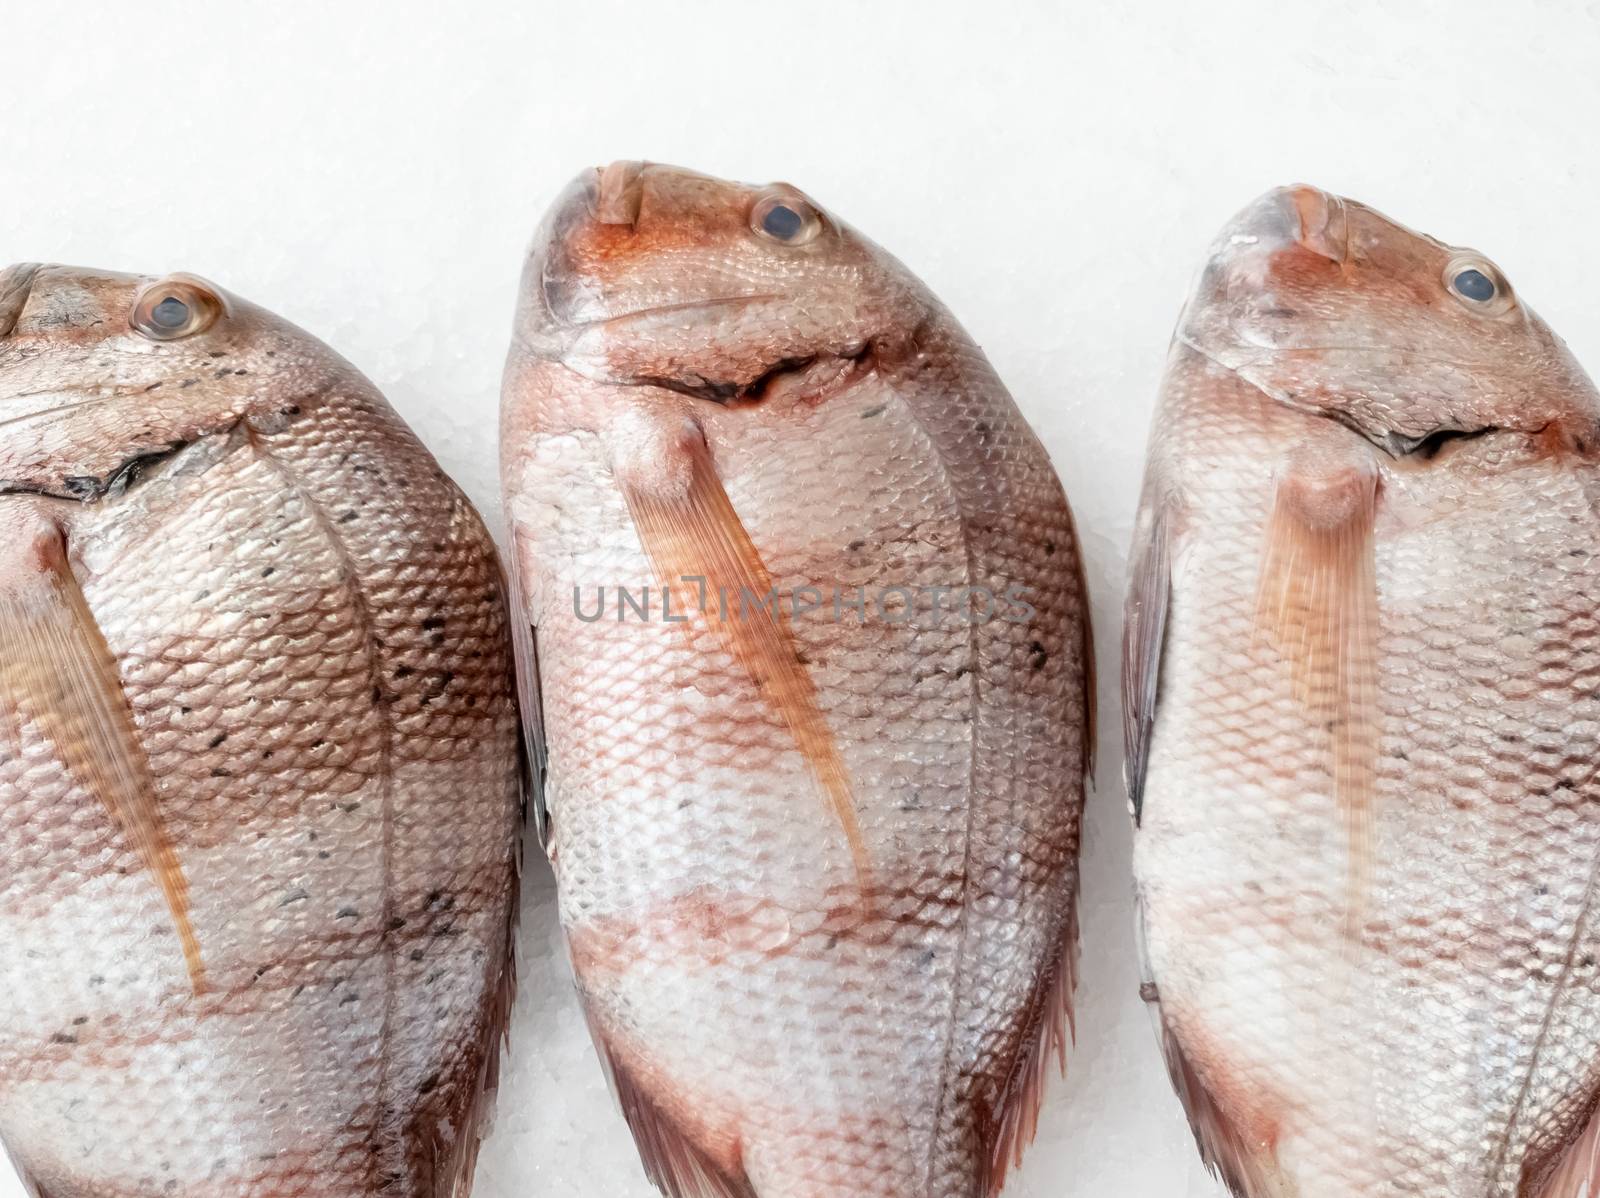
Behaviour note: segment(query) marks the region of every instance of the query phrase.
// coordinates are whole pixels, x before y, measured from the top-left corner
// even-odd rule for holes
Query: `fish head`
[[[525,266],[516,345],[539,360],[558,362],[597,383],[646,384],[731,406],[771,398],[778,389],[824,394],[897,330],[913,329],[931,299],[881,250],[790,184],[755,186],[715,179],[670,165],[622,162],[578,175],[555,205],[538,232]]]
[[[23,264],[0,270],[0,490],[24,490],[79,499],[99,497],[124,480],[129,465],[168,453],[248,419],[264,422],[286,419],[329,373],[353,372],[322,345],[279,318],[194,275],[141,276],[68,266]]]
[[[1218,236],[1179,324],[1178,339],[1284,404],[1346,424],[1390,456],[1430,455],[1448,440],[1498,431],[1516,431],[1550,446],[1587,455],[1600,447],[1600,396],[1559,338],[1521,301],[1502,269],[1478,251],[1451,246],[1402,226],[1370,207],[1305,185],[1272,190],[1242,211]]]

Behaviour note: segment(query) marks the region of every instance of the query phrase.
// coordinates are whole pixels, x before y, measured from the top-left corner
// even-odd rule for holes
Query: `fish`
[[[514,977],[512,942],[524,787],[511,632],[499,558],[479,515],[372,384],[329,348],[279,317],[194,275],[151,276],[27,263],[0,271],[0,814],[0,1139],[32,1192],[54,1198],[389,1195],[465,1198],[494,1092]]]
[[[1146,969],[1143,992],[1204,1160],[1240,1198],[1580,1198],[1600,1185],[1600,933],[1594,908],[1600,847],[1600,395],[1572,354],[1485,254],[1420,235],[1361,203],[1303,185],[1273,190],[1236,215],[1213,244],[1178,323],[1152,428],[1131,562],[1123,641],[1125,767],[1137,826],[1133,863]]]
[[[559,909],[583,1009],[650,1180],[674,1198],[993,1198],[1033,1136],[1046,1076],[1065,1061],[1076,969],[1079,824],[1092,741],[1092,651],[1080,549],[1065,494],[1048,456],[978,348],[927,288],[887,253],[791,185],[745,186],[662,164],[623,162],[581,172],[550,208],[526,259],[503,387],[500,447],[531,758],[540,782],[533,818],[555,870]]]

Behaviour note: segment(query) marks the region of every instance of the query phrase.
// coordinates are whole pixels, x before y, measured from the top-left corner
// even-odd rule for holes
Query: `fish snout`
[[[1348,252],[1348,226],[1344,200],[1315,187],[1301,184],[1276,189],[1264,195],[1241,214],[1228,231],[1224,249],[1244,244],[1269,252],[1282,248],[1297,246],[1336,263],[1344,263]]]
[[[0,270],[0,337],[8,336],[14,329],[28,300],[34,280],[40,269],[40,263],[19,263]]]
[[[538,321],[547,332],[566,331],[605,317],[600,275],[636,239],[648,162],[626,160],[580,172],[555,202],[535,238],[527,278]]]

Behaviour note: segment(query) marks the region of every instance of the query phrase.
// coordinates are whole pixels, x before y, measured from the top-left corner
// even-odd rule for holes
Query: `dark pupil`
[[[1464,298],[1478,302],[1486,302],[1494,298],[1496,291],[1495,282],[1483,273],[1475,269],[1467,269],[1455,276],[1454,283],[1456,289]]]
[[[158,327],[169,331],[183,327],[189,320],[189,310],[187,305],[175,297],[167,297],[158,303],[152,311],[152,322]]]
[[[777,239],[786,241],[791,239],[799,233],[804,223],[803,218],[794,209],[781,205],[775,205],[764,215],[762,224],[765,231]]]

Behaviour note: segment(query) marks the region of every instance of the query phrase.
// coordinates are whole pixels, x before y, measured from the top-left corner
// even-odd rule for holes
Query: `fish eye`
[[[1456,275],[1452,281],[1452,285],[1455,291],[1464,298],[1476,302],[1488,302],[1496,296],[1496,286],[1493,280],[1475,268],[1467,268]]]
[[[170,341],[192,336],[209,328],[224,311],[224,304],[217,292],[202,281],[186,276],[174,276],[148,286],[140,293],[130,314],[130,327],[149,340]]]
[[[822,223],[820,215],[814,207],[799,196],[785,191],[767,194],[757,201],[751,212],[751,225],[754,231],[768,239],[792,246],[806,244],[821,231]]]
[[[175,330],[186,326],[192,317],[188,305],[176,296],[166,296],[151,309],[151,323],[158,328],[165,330]]]
[[[1508,310],[1512,304],[1510,288],[1498,270],[1488,262],[1476,257],[1453,259],[1446,267],[1444,278],[1447,289],[1467,307],[1477,312],[1494,315]]]
[[[804,220],[794,209],[782,204],[775,204],[767,210],[762,222],[763,230],[778,240],[787,241],[798,235],[804,224]]]

